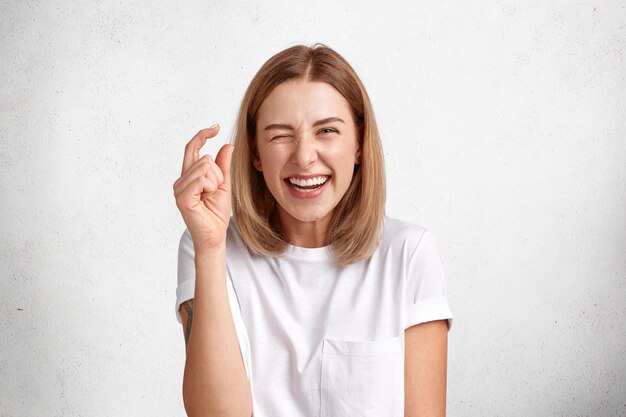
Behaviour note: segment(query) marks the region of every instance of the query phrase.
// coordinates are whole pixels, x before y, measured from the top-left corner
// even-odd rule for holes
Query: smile
[[[329,180],[330,176],[316,176],[307,178],[294,177],[290,177],[285,180],[291,188],[298,192],[305,193],[309,193],[319,189],[325,185],[328,180]]]

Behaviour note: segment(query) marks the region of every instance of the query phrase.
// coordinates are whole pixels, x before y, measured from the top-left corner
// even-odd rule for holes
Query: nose
[[[292,156],[292,163],[293,163],[302,168],[307,168],[314,164],[317,159],[317,151],[315,138],[311,134],[305,133],[299,136],[295,142],[295,147]]]

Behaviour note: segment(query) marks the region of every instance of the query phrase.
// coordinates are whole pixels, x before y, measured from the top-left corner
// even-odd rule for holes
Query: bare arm
[[[448,329],[446,320],[439,320],[412,326],[405,331],[405,417],[445,417],[446,413],[447,352],[447,345]]]
[[[181,308],[187,351],[183,383],[183,399],[187,413],[190,417],[201,416],[252,416],[252,400],[250,386],[246,375],[228,299],[226,283],[225,249],[216,254],[196,254],[196,275],[195,298],[184,303]]]
[[[195,269],[195,297],[193,302],[186,305],[187,309],[183,315],[187,348],[187,352],[183,382],[183,401],[189,417],[250,417],[252,413],[252,396],[239,346],[227,293],[226,254],[225,242],[231,211],[230,165],[233,149],[232,145],[223,145],[214,161],[209,155],[199,156],[199,151],[208,139],[216,136],[220,128],[216,124],[210,128],[201,130],[186,144],[181,175],[173,185],[177,205],[193,240]]]

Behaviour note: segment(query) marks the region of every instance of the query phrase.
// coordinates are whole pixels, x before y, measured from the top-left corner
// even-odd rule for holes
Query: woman
[[[384,216],[385,187],[382,151],[372,109],[366,91],[352,67],[332,49],[318,45],[312,48],[297,46],[278,53],[263,65],[248,87],[240,109],[233,145],[223,145],[214,161],[208,156],[198,157],[205,140],[218,135],[218,125],[201,131],[186,145],[181,177],[173,184],[177,204],[187,226],[180,243],[176,313],[184,328],[187,351],[183,388],[184,405],[189,415],[256,416],[445,416],[447,333],[452,316],[447,301],[441,265],[431,234],[422,227]]]

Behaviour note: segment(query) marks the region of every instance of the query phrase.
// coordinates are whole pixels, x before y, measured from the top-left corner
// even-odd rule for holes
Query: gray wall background
[[[360,74],[371,96],[381,130],[387,164],[388,214],[430,227],[439,245],[456,322],[450,334],[448,406],[449,416],[626,416],[626,5],[621,1],[537,2],[402,1],[387,5],[368,1],[274,2],[102,2],[0,2],[0,228],[0,416],[184,416],[181,395],[184,354],[183,332],[174,315],[177,242],[185,227],[173,199],[172,184],[180,173],[184,144],[200,129],[219,121],[223,133],[205,149],[212,154],[228,139],[244,89],[260,65],[274,53],[293,44],[323,42],[341,52]]]

